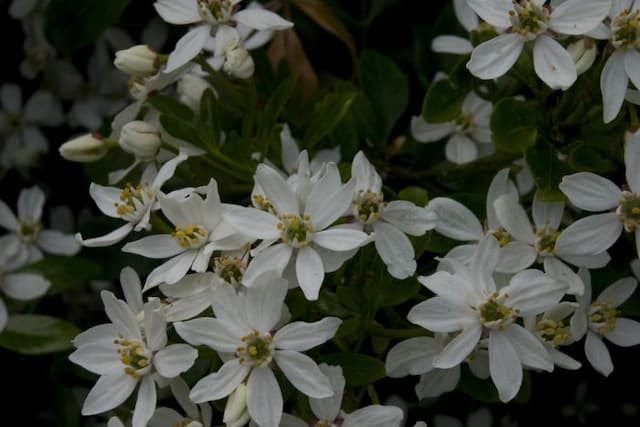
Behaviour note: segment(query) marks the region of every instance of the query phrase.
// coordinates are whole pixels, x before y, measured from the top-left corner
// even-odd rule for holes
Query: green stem
[[[371,400],[372,404],[376,405],[380,405],[380,400],[376,391],[373,385],[369,385],[367,388],[367,392]]]

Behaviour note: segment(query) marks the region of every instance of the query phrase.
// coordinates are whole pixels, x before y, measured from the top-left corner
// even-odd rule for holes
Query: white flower
[[[597,255],[609,249],[617,240],[623,229],[629,232],[634,232],[638,254],[640,254],[640,189],[640,131],[631,135],[627,134],[627,141],[624,148],[624,155],[626,170],[626,179],[630,191],[623,190],[611,181],[590,172],[581,172],[563,177],[562,181],[559,186],[562,191],[576,207],[592,212],[608,211],[609,212],[588,216],[577,221],[570,225],[556,242],[556,250],[582,255]]]
[[[480,17],[495,27],[509,31],[475,47],[467,66],[471,73],[482,79],[493,79],[504,75],[517,61],[526,43],[533,41],[533,61],[536,74],[552,89],[568,89],[577,79],[576,65],[571,56],[555,37],[563,35],[582,35],[596,28],[606,18],[611,4],[611,0],[569,0],[554,7],[548,5],[546,0],[468,0],[470,5]]]
[[[433,361],[442,351],[451,339],[447,334],[437,334],[432,337],[417,337],[408,339],[397,344],[388,351],[385,364],[387,376],[397,378],[409,375],[420,375],[420,381],[415,388],[416,394],[419,400],[440,395],[454,390],[459,381],[461,370],[459,365],[445,369],[438,369],[433,366]]]
[[[101,159],[109,151],[109,145],[104,137],[97,133],[95,134],[85,134],[72,139],[62,144],[59,148],[60,155],[67,160],[77,162],[92,162]]]
[[[352,177],[356,182],[353,199],[352,212],[358,228],[366,232],[373,232],[376,250],[387,267],[388,272],[395,278],[404,279],[414,274],[416,267],[415,254],[411,243],[406,234],[421,236],[428,230],[433,229],[436,223],[436,217],[434,213],[407,201],[400,201],[384,202],[381,178],[361,151],[356,154],[352,164]]]
[[[313,426],[335,426],[339,425],[343,427],[400,427],[403,420],[404,414],[402,410],[395,406],[370,405],[348,414],[341,410],[345,383],[341,367],[322,364],[318,367],[329,379],[334,393],[332,397],[322,398],[310,398],[309,402],[312,412],[318,420]],[[284,414],[282,418],[286,420],[287,427],[308,427],[308,424],[299,418]]]
[[[48,151],[48,140],[38,127],[42,126],[57,126],[63,123],[64,117],[60,101],[54,97],[52,93],[45,91],[37,91],[31,96],[23,107],[22,91],[18,85],[6,83],[0,87],[0,136],[5,140],[0,155],[0,165],[3,169],[7,170],[15,167],[23,171],[31,167],[38,157]]]
[[[461,115],[454,121],[434,124],[425,122],[421,116],[414,116],[411,121],[411,129],[412,135],[418,142],[434,142],[449,136],[445,148],[446,159],[455,164],[465,164],[492,153],[494,148],[491,143],[490,118],[493,107],[491,103],[484,100],[471,91],[465,98],[462,105]]]
[[[129,184],[124,188],[107,187],[92,183],[89,192],[102,213],[110,217],[122,219],[126,221],[124,225],[104,236],[84,240],[80,232],[75,236],[84,246],[93,247],[110,246],[124,239],[132,230],[139,231],[145,229],[150,229],[149,219],[151,212],[155,207],[156,197],[163,184],[172,177],[177,166],[188,158],[182,151],[178,156],[164,164],[157,173],[154,165],[149,165],[145,170],[138,185],[134,186]]]
[[[26,301],[34,299],[44,295],[50,286],[50,282],[38,274],[14,272],[23,266],[26,261],[25,255],[20,252],[20,243],[8,235],[0,237],[0,289],[8,296],[17,300]],[[5,304],[0,297],[0,332],[4,329],[8,320],[8,313]]]
[[[254,8],[241,10],[235,10],[240,0],[159,0],[154,3],[155,10],[166,22],[179,25],[190,24],[198,24],[178,41],[174,50],[169,57],[166,71],[170,72],[190,61],[202,50],[210,37],[222,29],[240,23],[257,30],[278,30],[290,28],[293,24],[274,13],[263,9]]]
[[[596,255],[587,256],[574,252],[571,247],[567,248],[557,244],[559,239],[562,243],[564,231],[559,230],[564,210],[564,202],[545,202],[534,196],[532,208],[532,214],[535,225],[532,225],[524,209],[515,198],[507,196],[501,196],[495,202],[496,215],[500,223],[513,239],[527,244],[531,253],[527,258],[532,258],[544,263],[545,271],[550,275],[561,281],[565,281],[569,286],[568,293],[575,294],[582,294],[583,288],[582,280],[568,267],[564,264],[562,260],[579,267],[600,268],[608,264],[610,257],[606,252]]]
[[[236,233],[223,219],[224,208],[220,200],[216,181],[212,178],[206,189],[206,200],[194,191],[181,199],[158,194],[158,202],[163,213],[175,227],[175,231],[170,234],[152,235],[127,244],[121,249],[125,252],[137,254],[149,258],[159,259],[171,258],[153,270],[145,281],[144,292],[162,283],[173,284],[180,280],[191,269],[197,272],[203,272],[207,269],[211,255],[214,250],[233,250],[242,247],[250,240]]]
[[[41,221],[43,208],[45,200],[45,195],[39,187],[35,186],[28,189],[23,189],[19,196],[17,206],[17,218],[5,203],[0,200],[0,226],[11,232],[9,238],[19,243],[19,251],[24,254],[26,262],[34,262],[42,259],[42,252],[72,256],[80,250],[80,245],[73,236],[54,230],[43,229],[43,225]]]
[[[205,80],[196,74],[194,73],[187,73],[181,77],[177,85],[177,92],[179,96],[179,101],[184,104],[188,105],[193,111],[198,112],[200,111],[200,104],[202,96],[207,89],[213,89],[211,85]]]
[[[585,347],[585,353],[591,365],[604,376],[608,376],[614,369],[609,352],[603,341],[603,337],[614,344],[624,347],[634,346],[640,344],[640,323],[633,320],[619,317],[617,307],[629,299],[637,287],[637,281],[631,277],[621,279],[606,287],[592,303],[592,293],[591,280],[588,270],[580,269],[579,273],[584,282],[585,290],[584,296],[578,297],[579,307],[571,320],[571,330],[575,338],[579,339],[586,334]]]
[[[198,315],[211,306],[211,302],[214,294],[214,287],[218,285],[216,281],[213,273],[209,272],[188,274],[174,284],[160,284],[159,287],[161,291],[167,298],[163,300],[163,307],[165,311],[165,315],[168,322],[174,322],[190,319]]]
[[[281,147],[282,153],[282,162],[284,169],[290,176],[301,172],[300,168],[300,150],[297,141],[293,137],[290,130],[289,125],[285,123],[280,134]],[[324,149],[318,150],[313,158],[308,164],[308,169],[309,175],[314,175],[319,172],[324,164],[331,162],[338,164],[341,158],[340,151],[340,146],[330,149]]]
[[[136,386],[140,383],[132,423],[132,427],[144,427],[152,416],[156,406],[156,387],[153,373],[165,378],[174,378],[191,367],[197,356],[197,350],[186,344],[167,345],[166,323],[158,301],[144,305],[144,325],[142,329],[134,314],[126,303],[115,298],[113,294],[107,291],[102,291],[101,295],[110,324],[97,325],[74,338],[74,345],[78,348],[68,357],[71,361],[101,376],[86,398],[82,408],[82,415],[92,415],[104,412],[119,406],[132,394]]]
[[[325,342],[333,337],[341,322],[339,318],[329,317],[313,323],[296,322],[277,328],[287,290],[287,282],[272,273],[267,273],[259,278],[260,284],[241,294],[226,286],[218,288],[212,304],[216,318],[201,318],[185,322],[175,323],[176,332],[186,341],[195,345],[205,345],[223,354],[233,354],[218,371],[202,378],[191,390],[190,399],[196,403],[220,399],[229,395],[242,383],[246,381],[247,389],[247,407],[252,419],[262,427],[278,427],[282,414],[283,402],[279,386],[271,367],[274,362],[296,389],[315,399],[333,396],[331,384],[312,359],[301,353]]]
[[[124,50],[117,51],[114,65],[121,71],[135,77],[147,77],[156,74],[160,66],[158,54],[147,45],[136,45]]]
[[[499,245],[494,237],[488,236],[479,243],[469,267],[454,260],[444,260],[447,271],[441,270],[429,276],[422,276],[417,280],[437,295],[412,308],[408,315],[409,321],[432,331],[445,333],[460,332],[433,361],[433,366],[442,369],[452,368],[463,362],[476,347],[483,336],[488,336],[489,365],[491,377],[498,390],[500,399],[505,402],[514,398],[521,386],[522,366],[549,371],[553,370],[553,363],[543,344],[534,336],[516,322],[517,318],[536,315],[557,304],[564,293],[565,286],[537,270],[524,270],[512,277],[507,286],[498,289],[493,277],[499,256]]]
[[[159,132],[152,124],[142,121],[137,120],[127,123],[123,128],[118,143],[123,150],[135,156],[136,160],[146,162],[154,160],[162,143]]]
[[[578,304],[569,302],[561,302],[541,315],[537,316],[528,317],[524,319],[524,326],[539,339],[545,346],[555,365],[568,369],[575,370],[581,368],[581,363],[557,349],[560,346],[569,345],[575,341],[569,322],[569,317],[578,309]]]
[[[610,27],[604,29],[605,38],[609,39],[615,50],[605,64],[601,75],[600,84],[603,100],[603,118],[605,123],[611,122],[618,114],[625,98],[630,79],[636,88],[640,90],[640,53],[638,49],[640,45],[640,2],[629,0],[613,0],[612,6],[609,13]]]
[[[225,218],[240,232],[263,241],[244,275],[244,286],[253,286],[253,280],[265,271],[272,270],[284,272],[294,285],[300,286],[308,300],[317,300],[325,272],[336,271],[346,259],[353,255],[352,251],[369,242],[369,235],[360,231],[330,225],[346,212],[351,203],[355,181],[342,185],[336,164],[329,163],[321,177],[313,184],[303,205],[294,191],[290,187],[278,171],[264,164],[258,166],[255,177],[256,182],[264,192],[263,204],[269,207],[268,211],[251,208],[238,207],[227,212]]]
[[[441,197],[430,200],[427,209],[433,210],[437,217],[436,231],[445,236],[459,241],[474,242],[455,247],[445,257],[454,258],[464,263],[469,263],[479,241],[486,235],[494,235],[500,243],[500,260],[496,271],[508,273],[517,273],[532,264],[535,260],[535,255],[526,243],[512,240],[510,235],[499,222],[494,205],[496,200],[504,194],[515,199],[519,196],[514,185],[508,177],[509,169],[503,169],[496,174],[491,183],[487,193],[486,208],[486,224],[485,228],[477,217],[464,205],[452,199]]]

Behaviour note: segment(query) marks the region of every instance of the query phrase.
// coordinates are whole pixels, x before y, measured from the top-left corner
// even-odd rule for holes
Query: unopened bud
[[[80,136],[65,143],[59,147],[59,152],[62,157],[69,161],[82,162],[92,162],[100,159],[109,151],[109,145],[104,137],[97,133],[81,135]]]
[[[133,121],[128,123],[123,127],[119,141],[120,147],[125,151],[132,154],[138,159],[144,161],[149,161],[155,158],[161,145],[161,141],[159,131],[152,125],[143,121]]]
[[[227,427],[239,427],[243,426],[248,422],[250,418],[247,407],[247,386],[241,383],[228,398],[223,417],[223,421]]]
[[[199,111],[200,107],[200,103],[203,93],[212,86],[204,79],[192,73],[189,73],[184,75],[178,83],[177,87],[177,91],[179,95],[179,100],[190,107],[193,111]]]
[[[577,74],[580,75],[588,70],[593,64],[596,58],[597,50],[595,43],[591,39],[583,38],[569,45],[567,49],[575,62]]]
[[[234,49],[228,50],[225,54],[225,61],[223,65],[223,70],[230,75],[241,79],[245,79],[249,78],[253,75],[255,66],[252,58],[248,51],[245,48],[239,47]]]
[[[137,45],[127,49],[116,52],[116,57],[113,64],[121,71],[135,77],[146,77],[156,74],[160,65],[158,54],[146,45]]]

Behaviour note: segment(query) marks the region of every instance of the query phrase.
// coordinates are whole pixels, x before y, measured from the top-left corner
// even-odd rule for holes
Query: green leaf
[[[336,353],[318,357],[321,361],[330,365],[338,365],[342,367],[345,379],[348,386],[359,386],[368,385],[384,378],[386,374],[384,363],[375,358],[361,354],[353,353]]]
[[[616,171],[616,164],[612,161],[603,156],[603,154],[580,140],[576,145],[569,153],[568,163],[571,168],[577,171],[587,171],[597,173],[610,173]]]
[[[199,117],[202,127],[207,135],[215,145],[220,145],[220,137],[222,130],[220,115],[218,107],[218,101],[211,89],[207,89],[203,94],[200,103],[200,115]]]
[[[194,144],[200,146],[201,142],[198,131],[190,122],[181,119],[175,116],[169,115],[160,115],[160,121],[163,127],[171,136]]]
[[[410,299],[418,293],[420,289],[420,285],[415,278],[412,277],[404,280],[395,279],[391,280],[382,280],[379,287],[380,296],[377,301],[378,301],[379,305],[383,307],[396,306]]]
[[[49,0],[45,15],[45,30],[49,41],[61,52],[71,52],[93,43],[103,31],[116,22],[128,3],[128,0]]]
[[[398,199],[413,202],[417,206],[422,207],[426,205],[429,200],[429,196],[427,191],[420,187],[415,186],[411,186],[403,189],[398,193]]]
[[[321,101],[316,104],[310,116],[312,120],[308,127],[303,140],[309,149],[316,144],[324,137],[334,130],[342,120],[348,112],[358,93],[350,91],[348,92],[338,92],[330,93],[324,97]]]
[[[528,148],[534,145],[538,136],[537,127],[537,110],[536,105],[512,98],[502,98],[495,106],[491,118],[491,123],[492,139],[497,148],[500,150],[513,153],[522,153]]]
[[[35,263],[25,266],[21,271],[37,273],[42,275],[51,282],[51,286],[48,291],[48,294],[55,294],[65,292],[71,289],[80,287],[88,283],[89,281],[100,277],[103,269],[101,265],[93,261],[77,256],[71,257],[48,255],[41,260]]]
[[[164,115],[175,117],[187,122],[191,122],[194,117],[193,111],[187,106],[181,103],[174,97],[166,95],[156,94],[156,95],[149,97],[149,103],[159,112]]]
[[[277,124],[279,116],[280,116],[290,98],[293,94],[297,83],[296,75],[292,75],[281,83],[275,89],[270,96],[264,109],[264,112],[260,119],[261,128],[262,132],[259,134],[266,134]]]
[[[71,340],[81,332],[74,324],[67,321],[49,316],[37,315],[11,315],[5,329],[0,335],[0,346],[19,353],[32,355],[39,354],[44,354],[68,350],[73,347]]]
[[[362,90],[369,102],[379,124],[378,128],[381,133],[373,136],[378,140],[383,141],[387,139],[399,117],[404,113],[407,108],[409,99],[409,84],[406,75],[395,63],[385,56],[370,50],[365,50],[361,56],[359,66],[359,78]]]
[[[457,85],[448,79],[442,79],[433,83],[428,90],[424,99],[422,110],[422,116],[424,120],[430,123],[439,123],[453,121],[460,117],[463,102],[468,93],[468,89]]]
[[[559,161],[556,151],[552,146],[540,141],[537,144],[529,148],[526,152],[525,158],[530,168],[536,184],[537,190],[537,196],[543,200],[550,201],[560,201],[565,200],[564,194],[560,191],[558,186],[564,174],[568,171],[565,165]]]

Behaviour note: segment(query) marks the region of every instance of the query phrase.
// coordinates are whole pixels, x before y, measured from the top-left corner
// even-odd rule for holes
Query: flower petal
[[[535,244],[535,237],[532,225],[524,209],[516,199],[509,195],[503,195],[498,198],[494,204],[495,209],[498,220],[503,227],[513,236],[517,239],[531,245]]]
[[[609,249],[617,240],[623,228],[615,212],[588,216],[573,223],[562,232],[556,241],[555,251],[561,258],[565,255],[597,255]]]
[[[605,123],[609,123],[615,119],[621,108],[625,98],[629,79],[625,70],[625,53],[620,50],[615,50],[607,61],[601,74],[600,83],[603,101],[603,118]]]
[[[524,40],[522,36],[516,33],[500,35],[475,47],[472,53],[471,58],[467,64],[467,69],[476,77],[486,80],[500,77],[507,73],[516,62],[521,54],[524,44]]]
[[[334,420],[338,417],[340,413],[345,385],[345,379],[340,366],[331,366],[324,364],[320,364],[319,367],[322,373],[329,379],[334,395],[330,397],[318,399],[314,398],[309,398],[309,403],[312,411],[317,418],[321,420]]]
[[[190,344],[198,346],[205,345],[219,352],[231,353],[235,352],[241,335],[244,331],[236,330],[228,326],[228,322],[218,318],[199,318],[184,322],[178,322],[174,323],[175,330],[181,338]]]
[[[417,396],[420,400],[428,398],[436,397],[454,390],[459,383],[461,371],[459,367],[455,367],[450,369],[433,369],[428,372],[421,375],[420,380],[415,387],[415,391]],[[469,424],[474,426],[477,424]]]
[[[611,2],[607,1],[593,0],[568,0],[556,6],[553,10],[550,16],[549,27],[554,31],[562,34],[571,35],[581,35],[595,29],[607,16],[611,7]]]
[[[223,364],[221,368],[216,372],[208,375],[198,381],[193,387],[189,395],[190,399],[195,403],[200,403],[224,398],[233,392],[247,376],[251,372],[251,367],[245,364],[241,365],[236,357]],[[249,385],[251,382],[251,377],[258,371],[270,369],[254,369],[249,378]],[[274,389],[269,392],[274,394]]]
[[[623,198],[622,192],[619,187],[609,180],[593,173],[589,172],[580,172],[575,174],[564,176],[559,186],[560,190],[565,194],[574,205],[581,209],[594,212],[609,210],[617,206],[619,201]]]
[[[132,420],[132,427],[146,427],[148,422],[151,418],[156,408],[157,399],[156,386],[152,376],[146,374],[142,380],[138,392]]]
[[[456,240],[467,241],[476,241],[481,239],[483,235],[483,230],[479,220],[476,217],[467,207],[452,199],[446,198],[434,198],[429,203],[427,208],[436,213],[437,219],[437,223],[435,230],[439,233],[445,236]]]
[[[462,37],[450,35],[442,35],[436,37],[432,40],[431,47],[432,51],[438,53],[445,53],[465,55],[471,53],[473,49],[473,46],[469,40]]]
[[[189,345],[185,344],[172,344],[160,350],[154,354],[153,361],[154,366],[159,374],[166,378],[174,378],[190,369],[193,365],[198,355],[198,351]]]
[[[0,199],[0,226],[10,231],[14,231],[18,229],[18,222],[16,217],[9,207]]]
[[[241,10],[233,14],[232,19],[239,23],[258,30],[281,30],[289,28],[293,26],[293,23],[286,20],[273,12],[263,9],[253,8],[255,9],[247,9]]]
[[[397,378],[409,375],[420,375],[433,369],[433,360],[442,350],[442,344],[436,339],[429,337],[414,337],[401,342],[392,347],[387,354],[385,365],[387,376]]]
[[[400,427],[404,417],[404,413],[399,407],[393,406],[371,405],[364,408],[359,409],[345,416],[344,419],[343,427],[358,427],[362,426],[373,427]]]
[[[335,333],[343,320],[335,317],[327,317],[319,321],[310,323],[304,322],[294,322],[286,325],[277,331],[273,339],[274,344],[278,349],[300,351],[305,351],[324,343],[334,337]]]
[[[470,308],[456,306],[452,304],[447,300],[441,297],[433,297],[413,307],[408,314],[407,318],[410,322],[432,331],[439,332],[453,332],[461,330],[470,325],[478,322],[478,315]]]
[[[258,278],[268,271],[282,272],[290,261],[291,259],[293,248],[287,244],[281,243],[270,247],[260,252],[249,264],[243,276],[243,284],[248,287],[252,287],[257,278]]]
[[[144,292],[162,283],[172,284],[182,279],[191,267],[197,255],[198,251],[196,250],[188,250],[170,259],[154,269],[147,278],[143,291]]]
[[[169,73],[181,67],[186,64],[200,53],[210,35],[211,29],[209,25],[200,25],[188,31],[177,43],[174,49],[169,56],[164,73]]]
[[[312,238],[314,243],[326,249],[336,251],[347,251],[358,248],[364,244],[368,243],[369,235],[359,230],[332,227],[332,228],[314,233]]]
[[[417,206],[410,202],[401,200],[397,200],[389,203],[384,209],[382,213],[382,218],[387,222],[392,224],[405,233],[415,236],[421,236],[425,234],[427,230],[433,229],[436,225],[437,218],[434,212],[425,208]]]
[[[587,359],[594,368],[597,371],[606,377],[610,375],[614,368],[609,352],[601,337],[590,331],[588,331],[585,343],[585,354]]]
[[[609,304],[615,308],[619,306],[631,297],[631,296],[636,290],[638,283],[633,277],[627,277],[618,280],[604,289],[595,300],[595,302]]]
[[[260,239],[275,239],[280,237],[280,232],[277,227],[280,222],[278,218],[271,214],[254,208],[236,207],[226,207],[223,218],[237,230],[243,234]]]
[[[118,332],[122,335],[124,339],[135,339],[139,341],[142,340],[141,332],[135,314],[131,312],[130,308],[125,302],[115,298],[115,296],[109,291],[103,290],[100,295],[104,305],[106,314],[113,324]]]
[[[552,202],[544,201],[535,196],[534,197],[532,208],[532,215],[536,228],[542,228],[546,226],[550,227],[553,230],[558,230],[564,211],[564,202]]]
[[[147,258],[160,259],[172,257],[185,251],[185,248],[179,245],[176,239],[167,234],[163,234],[161,235],[156,235],[148,236],[133,242],[127,243],[122,249],[123,252],[131,253],[143,256]]]
[[[277,350],[274,355],[274,359],[284,374],[294,387],[306,395],[313,398],[322,398],[331,397],[334,393],[329,380],[322,372],[314,361],[310,357],[296,351],[282,350]]]
[[[25,301],[34,299],[44,295],[50,286],[50,282],[40,275],[31,273],[8,273],[3,279],[1,287],[5,294],[14,299]]]
[[[312,248],[308,246],[298,251],[296,262],[296,275],[303,293],[308,300],[318,300],[319,292],[324,276],[324,268],[322,260],[316,251]]]
[[[472,162],[478,158],[478,149],[476,143],[466,136],[456,133],[448,140],[445,146],[445,156],[447,160],[455,164],[460,165]]]
[[[482,326],[478,321],[464,329],[444,347],[441,353],[433,359],[433,367],[441,369],[448,369],[460,365],[473,351],[481,338],[482,332]]]
[[[489,360],[491,377],[498,390],[501,401],[507,402],[513,399],[519,391],[523,379],[522,367],[517,353],[510,341],[503,333],[495,330],[490,332],[489,341]]]
[[[48,253],[64,255],[69,255],[67,256],[75,255],[80,250],[81,246],[80,242],[72,235],[66,234],[56,230],[42,230],[38,237],[38,246]]]
[[[277,381],[271,369],[267,368],[259,368],[252,371],[247,384],[247,407],[252,419],[261,427],[278,427],[282,415],[283,405],[282,393]]]
[[[127,223],[122,226],[103,236],[91,238],[85,240],[80,233],[76,233],[75,237],[83,246],[90,247],[104,247],[112,245],[119,242],[125,238],[133,229],[133,224]]]
[[[520,360],[526,367],[548,371],[552,371],[554,364],[550,356],[542,342],[538,339],[530,332],[521,326],[516,324],[512,324],[505,327],[503,334],[508,337]]]
[[[614,330],[606,334],[605,333],[605,338],[619,346],[624,347],[634,346],[640,344],[640,322],[624,318],[617,318]]]
[[[202,19],[199,13],[197,1],[189,0],[158,0],[154,3],[154,7],[163,20],[169,23],[178,25],[185,24],[189,24],[201,21]]]
[[[83,416],[93,415],[105,412],[118,406],[124,402],[132,394],[138,380],[129,375],[125,374],[123,369],[121,373],[109,376],[105,375],[100,377],[85,399],[81,412]]]

